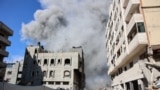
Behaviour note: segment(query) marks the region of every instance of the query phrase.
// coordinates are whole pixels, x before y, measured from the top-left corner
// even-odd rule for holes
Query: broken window
[[[71,64],[70,59],[65,59],[65,65],[70,65]]]
[[[54,59],[51,59],[50,65],[54,65]]]
[[[63,82],[63,85],[69,85],[69,82]]]
[[[12,71],[8,71],[7,74],[7,75],[11,75],[12,73]]]
[[[47,59],[44,59],[44,65],[47,65]]]
[[[66,70],[65,72],[64,70],[64,77],[70,77],[70,71]]]
[[[58,59],[58,60],[57,64],[61,64],[61,59]]]
[[[56,82],[56,85],[60,85],[62,83],[60,82]]]
[[[47,77],[47,72],[45,71],[43,71],[43,76],[46,77]]]
[[[38,62],[39,66],[41,64],[41,60],[39,58]]]
[[[48,84],[52,84],[53,86],[54,82],[53,81],[49,81]]]
[[[54,71],[50,71],[50,77],[54,77]]]
[[[37,49],[35,49],[35,55],[37,53]]]

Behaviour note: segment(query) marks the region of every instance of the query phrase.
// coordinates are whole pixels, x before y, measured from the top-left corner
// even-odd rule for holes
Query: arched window
[[[51,59],[50,65],[54,65],[54,59]]]
[[[43,71],[43,77],[47,77],[47,72],[45,71]]]
[[[65,65],[70,65],[71,64],[70,59],[65,59]]]
[[[58,59],[58,60],[57,64],[61,64],[61,59]]]
[[[66,70],[65,72],[64,70],[64,77],[70,77],[71,76],[70,71]]]
[[[44,59],[44,65],[47,65],[47,59]]]
[[[54,77],[54,71],[50,71],[50,75],[48,76],[53,77]]]
[[[35,55],[37,53],[37,49],[35,49]]]

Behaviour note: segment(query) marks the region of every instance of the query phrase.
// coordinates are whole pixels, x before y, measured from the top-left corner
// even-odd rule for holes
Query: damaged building
[[[0,82],[3,81],[3,80],[5,73],[6,64],[3,62],[4,57],[6,57],[10,54],[6,51],[6,47],[11,45],[11,41],[8,40],[9,36],[12,36],[13,35],[13,31],[7,26],[2,22],[0,20]]]
[[[112,82],[112,90],[149,90],[159,88],[158,84],[160,77],[160,38],[160,17],[159,19],[160,13],[160,1],[158,0],[113,0],[113,2],[110,7],[109,12],[109,16],[106,31],[106,41],[107,55],[107,59],[108,63],[107,64],[109,68],[107,73],[111,76]]]
[[[28,46],[25,51],[24,60],[23,70],[22,75],[22,82],[19,84],[25,85],[29,85],[33,86],[42,85],[49,87],[53,89],[68,90],[83,90],[85,83],[84,68],[84,64],[83,51],[81,47],[74,47],[68,52],[60,52],[54,53],[56,52],[51,52],[44,50],[43,46],[39,45],[41,44],[39,42],[37,46]]]

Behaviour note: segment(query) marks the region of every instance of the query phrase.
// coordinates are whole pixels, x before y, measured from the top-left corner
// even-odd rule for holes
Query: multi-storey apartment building
[[[8,37],[13,35],[13,31],[3,23],[0,21],[0,81],[2,81],[4,76],[6,64],[3,62],[3,58],[8,56],[9,53],[6,51],[6,47],[11,45],[11,43],[8,39]]]
[[[109,16],[106,31],[106,38],[107,58],[108,62],[107,64],[109,68],[107,73],[111,76],[112,82],[112,89],[115,90],[143,90],[148,89],[155,86],[154,85],[155,80],[160,75],[159,71],[154,68],[159,68],[160,64],[155,63],[159,63],[160,59],[159,55],[159,50],[160,40],[157,38],[160,38],[160,17],[159,19],[160,13],[160,1],[158,0],[152,1],[154,0],[113,0],[113,2],[110,7],[109,12]]]
[[[46,51],[40,44],[37,46],[28,46],[26,49],[25,53],[23,70],[22,79],[22,84],[29,85],[44,85],[54,89],[69,90],[83,90],[85,82],[84,81],[84,64],[83,53],[82,48],[73,48],[68,52],[61,52],[57,53],[53,52],[50,52]]]
[[[19,84],[21,82],[22,74],[23,65],[23,61],[18,61],[14,63],[7,63],[6,72],[5,71],[4,81],[12,84]]]

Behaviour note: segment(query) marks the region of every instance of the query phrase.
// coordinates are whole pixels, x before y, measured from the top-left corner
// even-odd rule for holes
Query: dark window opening
[[[37,49],[35,49],[35,55],[37,53]]]
[[[34,66],[36,63],[35,59],[33,62]]]
[[[46,84],[46,81],[43,81],[42,84]]]
[[[128,83],[126,83],[126,89],[129,90],[130,90],[130,84]]]
[[[69,85],[69,82],[63,82],[63,85]]]
[[[61,60],[59,59],[58,58],[58,63],[56,64],[61,64]]]
[[[7,74],[7,75],[11,75],[12,73],[12,71],[8,71]]]
[[[44,59],[44,65],[48,64],[47,63],[47,59]]]
[[[33,78],[35,74],[34,72],[34,70],[31,75]]]
[[[128,43],[130,43],[137,33],[137,31],[136,24],[135,24],[130,32],[127,37],[128,39]]]
[[[54,77],[54,72],[52,71],[50,71],[50,77]]]
[[[133,62],[130,63],[130,68],[134,67],[133,66]]]
[[[134,89],[132,90],[140,90],[138,84],[137,80],[133,81],[132,80],[133,87]]]
[[[46,71],[43,71],[43,76],[46,77],[47,75]]]
[[[54,59],[51,59],[51,60],[50,64],[53,65],[54,63]]]
[[[56,85],[60,85],[61,82],[56,82]]]
[[[41,64],[41,60],[38,60],[38,64]]]
[[[70,59],[65,59],[65,65],[70,65],[71,61],[70,63]]]
[[[145,32],[145,28],[143,23],[137,23],[138,31],[141,32]]]
[[[53,86],[54,82],[50,81],[49,83],[48,81],[48,84],[52,84]]]

